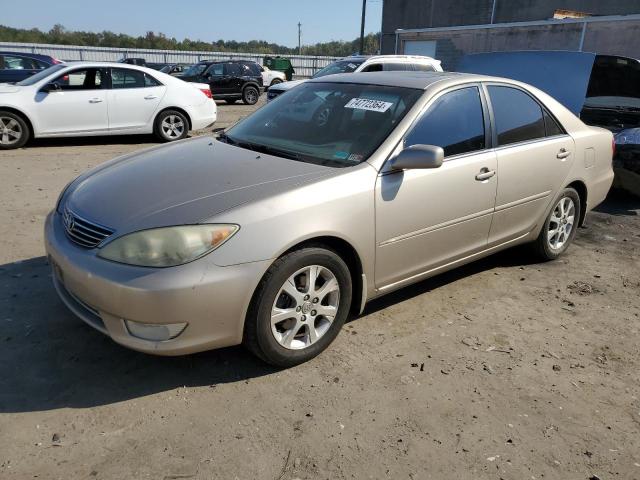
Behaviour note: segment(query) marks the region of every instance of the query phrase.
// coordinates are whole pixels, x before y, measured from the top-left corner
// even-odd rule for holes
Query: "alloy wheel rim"
[[[13,118],[9,117],[0,117],[0,144],[5,145],[11,145],[17,143],[22,137],[23,133],[22,128],[18,121]]]
[[[547,239],[549,247],[554,250],[559,250],[566,244],[574,227],[575,217],[575,203],[570,197],[563,197],[556,205],[550,218],[547,234]]]
[[[317,265],[311,265],[298,270],[286,280],[279,290],[271,310],[271,327],[272,333],[277,342],[286,349],[299,350],[306,348],[320,340],[330,328],[336,316],[340,300],[340,288],[336,277],[332,271],[326,267]]]
[[[246,93],[246,96],[248,103],[253,103],[257,102],[257,97],[256,92],[252,89],[248,89]]]
[[[184,132],[184,123],[180,117],[176,115],[169,115],[162,121],[161,126],[162,131],[164,136],[169,139],[176,139],[180,137]]]

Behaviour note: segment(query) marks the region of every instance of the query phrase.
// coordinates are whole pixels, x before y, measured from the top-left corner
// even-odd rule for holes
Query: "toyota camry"
[[[374,298],[509,247],[525,243],[540,260],[554,260],[568,249],[587,213],[604,200],[612,181],[612,133],[587,125],[551,97],[532,87],[512,80],[456,73],[383,72],[338,75],[310,81],[268,104],[215,138],[209,136],[177,142],[118,158],[80,176],[66,187],[45,223],[46,248],[54,273],[54,284],[63,302],[82,320],[126,347],[154,354],[177,355],[243,343],[264,361],[281,366],[292,366],[315,357],[335,339],[349,314],[357,315]]]

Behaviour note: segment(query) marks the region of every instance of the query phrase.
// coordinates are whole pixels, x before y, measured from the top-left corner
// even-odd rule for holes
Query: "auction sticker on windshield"
[[[372,111],[383,113],[387,111],[393,104],[393,103],[370,99],[358,98],[354,98],[345,105],[345,108]]]

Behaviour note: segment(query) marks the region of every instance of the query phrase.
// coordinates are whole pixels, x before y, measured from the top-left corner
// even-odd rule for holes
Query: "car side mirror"
[[[444,158],[444,151],[442,147],[431,145],[416,144],[406,148],[399,153],[391,162],[391,167],[393,170],[414,169],[429,169],[438,168],[443,164]]]
[[[50,92],[59,91],[61,90],[61,86],[56,82],[50,82],[41,88],[41,91],[48,93]]]

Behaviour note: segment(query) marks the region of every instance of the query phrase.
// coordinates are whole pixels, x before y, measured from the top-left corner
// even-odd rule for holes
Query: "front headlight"
[[[178,226],[145,230],[129,234],[110,242],[99,251],[98,256],[102,258],[125,264],[150,267],[167,267],[181,265],[194,260],[212,251],[220,246],[239,230],[239,225],[222,225],[208,224],[204,225]]]

